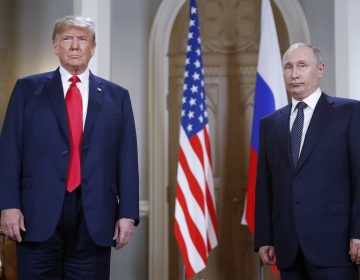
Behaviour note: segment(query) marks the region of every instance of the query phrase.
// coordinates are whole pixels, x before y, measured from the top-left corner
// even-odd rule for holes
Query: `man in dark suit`
[[[256,192],[255,229],[255,247],[263,263],[270,265],[276,264],[280,270],[282,280],[346,280],[357,279],[357,265],[360,260],[360,103],[353,100],[331,97],[322,92],[319,87],[319,82],[324,72],[324,65],[319,50],[307,44],[298,43],[291,46],[283,56],[284,77],[287,89],[292,98],[292,103],[264,118],[260,126],[260,146]]]
[[[1,230],[7,236],[17,241],[18,279],[34,280],[43,279],[109,279],[111,245],[119,249],[128,243],[139,220],[138,168],[136,135],[133,114],[128,91],[117,85],[94,75],[89,71],[88,64],[96,48],[94,25],[90,18],[68,16],[58,21],[55,25],[53,35],[53,48],[60,61],[60,67],[54,71],[21,78],[16,83],[8,107],[0,139],[0,192]]]

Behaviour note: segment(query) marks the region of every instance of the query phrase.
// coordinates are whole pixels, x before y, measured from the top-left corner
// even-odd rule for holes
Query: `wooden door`
[[[257,279],[258,271],[258,257],[253,251],[253,239],[247,228],[240,224],[243,210],[246,188],[255,83],[259,39],[260,9],[260,0],[198,0],[205,78],[205,84],[209,117],[215,183],[216,201],[219,229],[219,245],[211,254],[207,268],[198,274],[194,279],[245,279],[249,280]],[[183,84],[185,53],[187,42],[189,2],[186,2],[176,19],[173,28],[169,48],[169,90],[168,101],[169,125],[169,279],[182,279],[183,265],[173,233],[173,220],[177,163],[181,100]],[[281,39],[280,43],[285,49],[288,45],[288,37],[285,25],[277,8],[273,5],[275,15]],[[266,279],[273,279],[271,271],[266,268]]]
[[[1,128],[10,95],[16,79],[16,68],[17,60],[16,49],[17,51],[16,42],[16,1],[0,1],[0,34],[1,38],[0,43],[0,88],[0,128]]]
[[[16,67],[17,61],[16,52],[15,35],[16,23],[15,25],[16,17],[16,1],[1,1],[0,6],[0,32],[1,36],[0,45],[0,91],[0,129],[1,129],[9,98],[16,79]],[[0,233],[0,278],[2,279],[6,277],[7,280],[17,280],[16,267],[16,246],[15,242],[8,239]]]

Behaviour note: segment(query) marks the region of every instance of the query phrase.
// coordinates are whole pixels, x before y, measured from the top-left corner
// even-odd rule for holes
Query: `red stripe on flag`
[[[274,274],[275,279],[278,279],[279,275],[279,272],[276,265],[272,265],[271,268]]]
[[[196,134],[190,138],[189,141],[193,149],[199,160],[200,161],[203,168],[204,170],[204,156],[202,146],[198,136],[198,134]]]
[[[204,129],[203,128],[205,142],[206,150],[210,163],[211,167],[212,167],[211,149],[211,147],[210,140],[207,127],[206,125]]]
[[[179,153],[179,162],[189,183],[190,189],[193,195],[201,209],[202,209],[203,213],[205,213],[204,203],[204,199],[201,188],[193,174],[192,170],[191,170],[187,161],[183,150],[180,146]]]
[[[213,200],[208,183],[206,185],[206,199],[210,216],[215,232],[217,238],[218,240],[217,221],[215,206],[215,202]],[[207,154],[208,156],[210,167],[212,168],[211,148],[210,140],[208,132],[208,126],[204,126],[206,127],[203,129],[205,145]]]
[[[188,254],[185,243],[184,238],[183,240],[181,232],[179,226],[179,225],[176,219],[175,218],[174,225],[174,229],[175,237],[177,241],[179,248],[182,254],[184,263],[186,268],[186,274],[187,278],[191,278],[195,273],[193,269],[190,260],[189,262]]]
[[[177,187],[177,192],[176,190],[177,199],[183,211],[191,239],[193,243],[200,255],[204,262],[205,263],[207,263],[207,249],[203,239],[197,227],[193,221],[189,213],[187,204],[183,193],[181,188],[178,184]]]
[[[255,196],[256,180],[257,168],[258,156],[256,152],[252,146],[251,145],[250,152],[249,168],[248,177],[247,194],[246,215],[246,221],[250,230],[252,234],[254,234],[254,230],[255,216],[254,218],[255,210]]]
[[[213,200],[209,191],[208,181],[207,183],[206,181],[206,200],[211,220],[217,235],[217,221],[215,209]],[[193,149],[197,155],[204,169],[204,156],[202,147],[201,143],[197,134],[192,137],[191,136],[190,142]],[[206,148],[207,156],[210,160],[209,164],[211,164],[210,143],[207,131],[206,129],[203,129],[205,146]]]
[[[217,223],[217,219],[216,214],[214,202],[212,199],[211,193],[210,193],[208,185],[207,184],[206,191],[206,198],[208,209],[212,224],[214,228],[215,233],[218,239]],[[209,248],[211,248],[210,246]]]

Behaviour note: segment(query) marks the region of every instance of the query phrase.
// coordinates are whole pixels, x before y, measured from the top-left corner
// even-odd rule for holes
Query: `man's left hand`
[[[116,240],[116,244],[115,249],[118,250],[124,247],[131,239],[134,233],[135,229],[134,223],[130,220],[126,218],[121,218],[116,221],[114,233],[113,240]]]
[[[360,239],[354,239],[354,238],[350,240],[350,249],[349,253],[351,257],[351,260],[357,264],[360,264]]]

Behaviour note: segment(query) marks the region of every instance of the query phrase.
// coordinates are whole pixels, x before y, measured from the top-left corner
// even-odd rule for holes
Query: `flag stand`
[[[258,279],[260,280],[264,280],[264,267],[262,262],[260,258],[259,259],[259,265],[258,270],[259,274],[257,275],[259,275]]]

